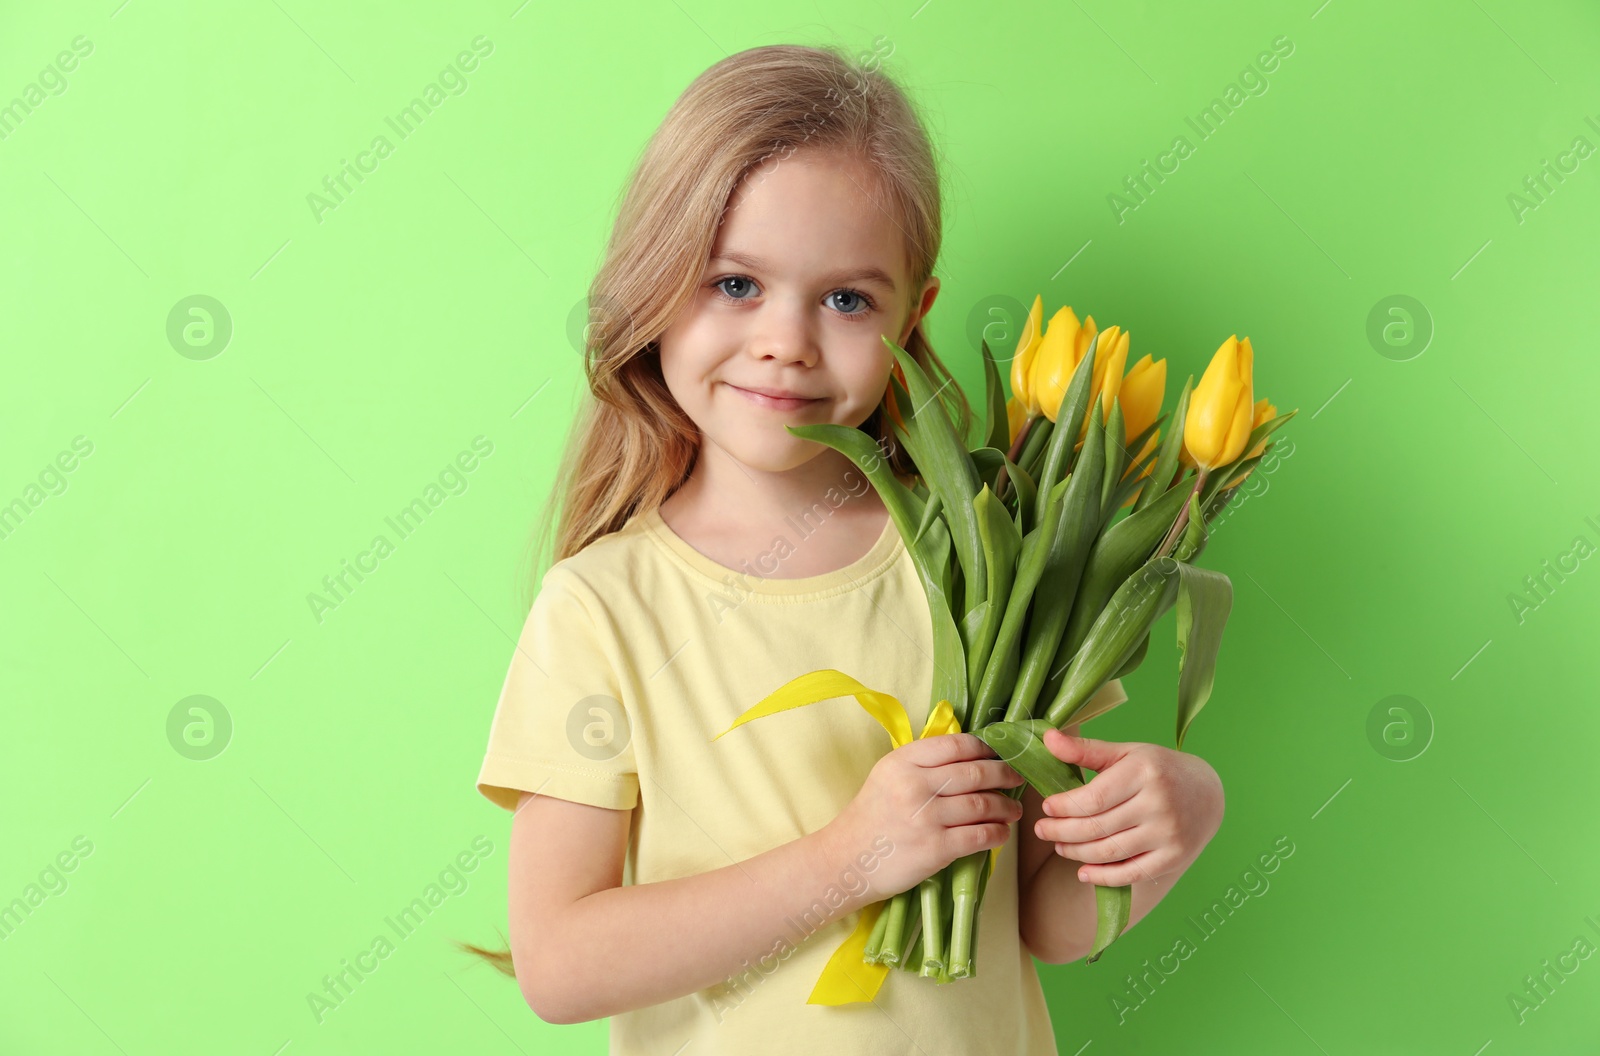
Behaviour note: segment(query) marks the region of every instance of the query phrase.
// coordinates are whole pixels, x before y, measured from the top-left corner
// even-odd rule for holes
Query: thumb
[[[1044,744],[1057,759],[1097,772],[1103,771],[1127,754],[1127,746],[1121,743],[1069,735],[1058,729],[1049,729],[1044,736]]]

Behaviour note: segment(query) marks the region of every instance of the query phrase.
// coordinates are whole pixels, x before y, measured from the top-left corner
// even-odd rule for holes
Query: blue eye
[[[871,300],[858,291],[847,289],[841,289],[835,291],[828,296],[837,297],[853,298],[860,305],[860,309],[854,311],[847,308],[838,308],[842,313],[849,315],[862,314],[873,307]]]
[[[835,310],[848,317],[864,316],[877,307],[876,302],[865,293],[849,288],[840,288],[829,293],[827,299]],[[752,279],[743,275],[728,275],[711,282],[710,286],[723,301],[737,303],[750,300],[760,291]],[[844,306],[834,302],[833,298],[845,298]],[[729,284],[733,284],[733,293],[728,288]]]
[[[712,284],[719,292],[733,300],[743,300],[749,298],[730,294],[722,287],[727,283],[744,283],[753,290],[754,285],[747,277],[734,275],[720,279]]]

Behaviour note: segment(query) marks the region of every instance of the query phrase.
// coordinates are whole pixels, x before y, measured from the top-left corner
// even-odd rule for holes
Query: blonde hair
[[[687,479],[700,444],[699,430],[670,394],[661,374],[657,339],[694,297],[723,218],[746,177],[760,166],[781,162],[799,150],[836,153],[861,160],[876,178],[868,192],[903,232],[913,297],[934,272],[942,236],[940,184],[933,145],[913,104],[881,67],[877,50],[857,64],[835,46],[771,45],[740,51],[706,68],[679,96],[644,150],[628,180],[601,264],[591,283],[584,355],[588,391],[571,426],[553,488],[543,510],[533,550],[543,556],[555,528],[553,564],[625,525],[634,514],[657,507]],[[919,320],[903,346],[933,379],[963,438],[969,434],[973,410],[930,344]],[[916,470],[895,440],[883,402],[859,428],[878,442],[893,470],[905,477]],[[462,948],[486,957],[506,974],[513,974],[509,951],[491,951],[463,943]],[[524,578],[524,586],[536,591],[539,575]]]

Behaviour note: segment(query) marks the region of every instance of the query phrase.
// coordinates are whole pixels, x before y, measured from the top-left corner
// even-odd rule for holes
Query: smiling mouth
[[[748,400],[760,406],[776,410],[796,410],[820,402],[820,399],[810,399],[775,397],[751,391],[728,383],[729,387]]]

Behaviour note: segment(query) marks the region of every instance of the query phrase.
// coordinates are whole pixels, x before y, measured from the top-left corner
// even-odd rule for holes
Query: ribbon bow
[[[743,724],[768,715],[838,697],[851,696],[886,730],[896,749],[912,741],[909,715],[894,695],[870,689],[844,673],[831,669],[820,669],[796,677],[741,714],[726,731],[714,737],[713,741]],[[875,924],[888,901],[881,901],[862,908],[855,930],[835,950],[820,975],[808,999],[807,1004],[836,1005],[872,1001],[891,969],[888,965],[866,963],[862,956]],[[930,711],[920,737],[962,732],[949,701],[941,698]],[[991,872],[998,858],[1000,848],[991,848]]]

